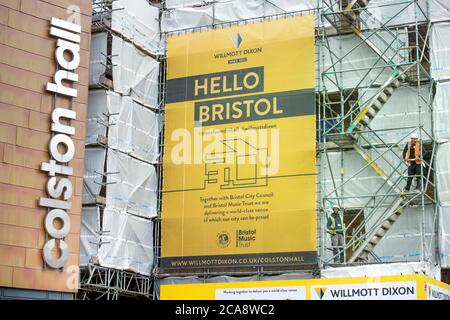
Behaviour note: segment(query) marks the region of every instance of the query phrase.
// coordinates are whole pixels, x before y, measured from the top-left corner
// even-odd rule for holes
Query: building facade
[[[326,278],[406,275],[419,273],[438,280],[448,280],[450,264],[449,135],[450,60],[449,56],[450,6],[447,0],[310,0],[219,0],[215,1],[189,0],[178,1],[122,0],[0,0],[0,189],[0,298],[79,299],[160,298],[160,285],[195,284],[210,282],[248,282]],[[168,38],[183,35],[193,36],[218,29],[307,15],[314,15],[315,47],[315,90],[317,187],[316,204],[317,264],[287,264],[282,266],[161,268],[162,229],[166,217],[162,215],[163,177],[171,172],[163,172],[167,96]],[[413,193],[404,193],[409,170],[402,158],[402,151],[412,133],[419,136],[425,150],[422,185]],[[338,250],[344,261],[338,261],[327,228],[328,214],[335,203],[341,206],[346,229],[344,245]],[[236,47],[245,46],[245,39],[239,34],[228,41]],[[226,248],[230,235],[223,231],[219,243]],[[177,217],[177,209],[185,203],[170,203]]]
[[[36,1],[7,0],[0,2],[0,63],[1,67],[0,92],[1,115],[0,121],[0,276],[1,298],[36,298],[63,299],[71,298],[78,288],[79,244],[80,233],[85,131],[86,124],[92,1]],[[45,170],[45,163],[52,165],[52,153],[59,158],[55,164],[67,167],[64,180],[55,167],[59,181],[47,182],[56,174]],[[47,184],[55,197],[60,186],[64,194],[60,204],[52,202],[47,191]],[[76,92],[67,92],[62,88],[72,86]],[[52,243],[48,230],[56,236],[56,241]],[[41,206],[50,200],[52,208]],[[52,131],[52,125],[59,124],[60,128]],[[64,231],[64,240],[56,233]],[[47,262],[43,253],[44,247],[47,252]],[[57,206],[59,210],[49,214]],[[47,83],[54,83],[53,87]]]

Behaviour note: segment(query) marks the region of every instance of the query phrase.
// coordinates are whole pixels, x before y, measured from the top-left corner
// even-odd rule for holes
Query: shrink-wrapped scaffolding
[[[434,133],[437,140],[449,139],[450,137],[450,82],[444,82],[442,83],[437,83],[433,109],[434,117]]]
[[[129,97],[122,97],[120,105],[115,105],[114,115],[110,117],[110,125],[108,139],[108,143],[111,148],[117,149],[133,155],[148,162],[155,162],[159,156],[159,136],[161,128],[161,116],[134,101]]]
[[[301,1],[279,0],[234,0],[204,1],[192,0],[176,1],[172,0],[165,3],[168,10],[163,11],[162,22],[162,32],[168,32],[199,27],[203,27],[230,22],[237,22],[241,21],[294,12],[303,11],[313,13],[320,5],[318,0],[305,0]]]
[[[149,2],[145,0],[135,0],[131,1],[127,0],[118,0],[113,2],[112,21],[112,25],[111,26],[114,31],[118,32],[138,46],[142,47],[148,51],[155,54],[159,52],[160,35],[159,22],[159,9],[149,4]]]
[[[431,76],[436,80],[441,80],[450,79],[450,22],[443,22],[431,25],[430,43],[431,69]]]
[[[83,207],[81,220],[80,241],[80,265],[83,266],[87,265],[93,258],[97,257],[98,253],[99,243],[100,219],[100,214],[99,212],[100,208],[96,206],[90,207]]]
[[[143,104],[153,108],[158,108],[158,96],[159,64],[156,60],[149,56],[144,52],[138,49],[130,43],[118,37],[113,36],[112,45],[113,80],[114,86],[114,90],[124,95],[129,96]]]
[[[326,50],[323,50],[323,62],[322,71],[323,84],[328,92],[339,91],[337,83],[344,89],[349,89],[357,87],[364,87],[384,84],[391,74],[392,70],[387,64],[374,50],[365,44],[354,34],[340,36],[328,37],[326,45]],[[390,59],[397,63],[405,62],[406,57],[395,50],[407,43],[407,34],[398,32],[395,36],[397,40],[392,39],[389,47],[379,39],[372,37],[371,40],[379,50],[386,53]],[[382,37],[393,37],[392,35],[385,32],[380,32]]]
[[[380,28],[383,24],[387,27],[407,25],[410,24],[414,24],[416,20],[420,22],[426,22],[427,16],[427,0],[417,0],[417,6],[415,1],[382,0],[369,0],[367,8],[369,15],[362,14],[363,17],[371,28]]]
[[[429,20],[433,22],[448,20],[450,20],[450,6],[448,0],[429,0],[428,4],[429,6]]]
[[[387,101],[371,122],[370,127],[375,133],[364,133],[364,137],[372,143],[377,144],[381,143],[380,137],[386,143],[401,143],[402,148],[409,138],[410,133],[414,130],[413,126],[418,128],[422,124],[422,140],[430,140],[432,131],[431,116],[431,111],[429,107],[423,105],[423,100],[418,97],[430,97],[430,88],[427,84],[419,88],[415,87],[401,87],[395,90],[391,97]],[[371,98],[378,93],[380,89],[367,89],[365,90],[360,90],[361,101],[370,101]],[[362,144],[368,144],[365,140]],[[364,106],[366,104],[362,103],[360,105]],[[419,134],[418,129],[415,133]]]
[[[120,152],[109,149],[107,157],[107,172],[106,206],[112,208],[148,218],[157,216],[157,177],[155,167],[151,165],[133,158]]]
[[[89,72],[89,85],[98,85],[100,81],[101,76],[105,74],[106,70],[107,63],[106,59],[107,55],[107,35],[106,31],[101,33],[95,33],[91,35],[90,59]]]
[[[436,245],[435,240],[436,236],[435,229],[435,208],[431,205],[426,205],[422,211],[422,206],[412,206],[405,208],[400,216],[375,248],[374,252],[379,259],[383,262],[404,262],[418,261],[425,260],[435,262],[434,257]],[[371,261],[376,261],[375,258],[371,257]],[[371,227],[371,221],[366,226]]]
[[[105,136],[108,128],[108,146],[130,154],[143,160],[149,162],[155,162],[159,156],[159,135],[161,130],[162,120],[161,115],[156,113],[140,104],[135,101],[130,97],[123,96],[113,91],[103,90],[95,90],[89,92],[89,105],[86,144],[93,144],[99,142],[99,136]]]
[[[134,216],[106,206],[103,215],[103,234],[100,239],[102,243],[98,252],[99,262],[102,266],[131,271],[146,275],[150,275],[152,270],[154,258],[153,243],[153,222],[149,220]]]
[[[209,26],[213,24],[213,4],[200,7],[183,7],[176,9],[163,11],[162,15],[162,19],[161,26],[163,32],[169,32],[184,29],[205,26]]]
[[[84,171],[83,194],[83,203],[87,204],[96,203],[96,197],[100,194],[101,188],[103,181],[103,175],[106,156],[106,150],[102,147],[98,147],[94,148],[86,148],[85,152]]]
[[[107,132],[109,114],[113,112],[121,103],[121,99],[120,95],[103,89],[89,91],[88,101],[86,139],[86,144],[89,145],[98,143],[100,137],[105,137]]]
[[[436,165],[437,181],[439,204],[443,206],[450,206],[450,146],[450,142],[446,142],[438,145],[436,157]]]

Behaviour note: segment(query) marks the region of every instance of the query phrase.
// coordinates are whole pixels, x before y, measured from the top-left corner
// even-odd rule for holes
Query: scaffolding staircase
[[[365,45],[371,49],[378,57],[379,61],[386,63],[386,67],[391,70],[389,77],[374,96],[365,101],[357,100],[352,107],[353,110],[350,124],[342,136],[335,135],[332,139],[336,144],[342,147],[347,147],[357,141],[361,133],[368,128],[371,122],[382,109],[389,99],[400,86],[402,82],[407,80],[407,72],[412,65],[408,61],[408,55],[404,53],[407,48],[406,43],[402,40],[374,16],[367,8],[369,0],[353,0],[350,2],[339,0],[331,5],[328,10],[324,15],[329,22],[339,31],[343,33],[350,31],[359,37]],[[372,21],[372,23],[380,26],[377,31],[368,31],[372,28],[367,21]],[[381,50],[376,43],[382,44]],[[336,10],[336,8],[345,8],[341,9]]]
[[[372,160],[370,156],[366,153],[362,147],[355,143],[354,146],[355,151],[367,162],[370,166],[385,182],[390,187],[396,192],[400,194],[401,190],[397,187],[395,182],[388,176],[384,173],[382,169],[378,166],[374,160]]]
[[[376,163],[377,159],[384,158],[384,153],[379,152],[374,148],[371,150],[376,150],[377,154],[375,158],[371,158],[365,150],[356,143],[353,148],[366,162],[366,166],[370,166],[384,181],[377,193],[383,188],[387,189],[387,195],[379,199],[367,213],[360,212],[357,216],[364,215],[364,220],[375,220],[369,230],[366,230],[367,225],[363,224],[359,225],[353,232],[352,236],[343,250],[345,250],[350,247],[354,248],[351,257],[346,261],[347,263],[362,262],[367,262],[369,255],[373,255],[373,250],[402,214],[405,207],[407,207],[413,200],[419,196],[417,193],[409,194],[402,192],[400,185],[403,180],[402,176],[394,177],[394,173],[398,173],[401,162],[398,166],[388,163],[393,169],[391,174],[387,175]]]
[[[406,70],[401,65],[397,65],[395,61],[402,63],[405,59],[402,53],[407,44],[395,37],[389,29],[384,28],[385,33],[392,37],[390,42],[382,37],[377,31],[368,36],[365,36],[358,24],[362,25],[369,30],[369,27],[364,19],[356,19],[364,13],[374,19],[373,15],[369,11],[365,10],[370,0],[352,0],[342,12],[342,15],[348,20],[352,27],[352,31],[388,65],[391,67],[392,71],[387,81],[382,85],[381,89],[361,110],[347,130],[347,133],[351,134],[354,139],[357,140],[361,131],[364,131],[393,94],[395,90],[400,87],[400,81],[404,81],[407,79]],[[382,51],[371,41],[370,37],[375,37],[375,39],[386,45],[386,49]],[[359,14],[355,15],[353,9],[359,10]]]
[[[360,243],[356,250],[353,252],[352,256],[348,259],[347,263],[360,262],[366,262],[369,256],[372,252],[374,248],[395,223],[402,213],[404,206],[403,204],[404,200],[401,196],[395,200],[385,216],[381,219],[381,223],[377,223],[368,233],[364,235],[365,240],[361,240],[358,236],[358,234],[353,237],[352,241],[359,241]]]
[[[351,123],[346,132],[356,141],[359,137],[361,132],[365,130],[383,107],[391,96],[393,95],[394,91],[400,87],[400,83],[398,79],[391,77],[385,84],[382,91],[381,91],[366,104],[357,115],[355,120]],[[403,73],[398,77],[403,80],[407,77],[404,73]]]
[[[369,131],[371,122],[383,108],[394,93],[401,86],[401,82],[407,81],[407,72],[414,64],[410,63],[407,45],[395,34],[367,10],[370,0],[340,0],[336,1],[329,1],[330,5],[323,15],[340,34],[353,33],[368,47],[376,54],[378,61],[384,64],[385,70],[390,70],[389,75],[381,86],[375,84],[378,77],[366,89],[377,88],[376,93],[367,99],[358,98],[352,105],[349,111],[341,121],[343,130],[338,134],[332,134],[327,137],[338,146],[342,148],[353,148],[382,179],[394,196],[383,198],[370,212],[366,212],[366,218],[374,217],[383,205],[386,208],[366,232],[365,223],[356,228],[352,237],[343,250],[353,245],[353,252],[347,263],[367,261],[370,255],[374,256],[373,250],[394,224],[402,213],[404,208],[410,203],[412,197],[403,193],[399,185],[402,180],[401,176],[395,180],[392,176],[387,176],[376,163],[376,159],[384,157],[376,148],[371,149],[378,153],[378,157],[372,159],[361,145],[363,140],[370,145],[369,141],[363,137],[363,133]],[[370,26],[368,21],[377,26],[376,31]],[[349,125],[344,129],[345,117]]]

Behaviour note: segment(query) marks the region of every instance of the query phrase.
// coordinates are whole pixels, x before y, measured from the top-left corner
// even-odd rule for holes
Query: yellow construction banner
[[[160,285],[160,300],[167,300],[450,300],[450,285],[444,283],[423,275],[402,275],[400,276],[360,277],[350,278],[315,279],[301,280],[287,280],[219,283]]]
[[[161,242],[161,268],[200,268],[237,266],[317,264],[316,234],[316,152],[314,15],[291,17],[169,37],[167,49],[167,90],[165,113]]]

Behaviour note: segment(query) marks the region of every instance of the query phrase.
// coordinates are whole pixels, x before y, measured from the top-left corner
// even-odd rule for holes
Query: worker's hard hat
[[[333,205],[332,209],[335,209],[336,208],[340,210],[340,206],[336,204],[334,205]]]
[[[414,134],[411,134],[411,139],[418,139],[419,138],[417,134],[416,133],[412,133]]]

